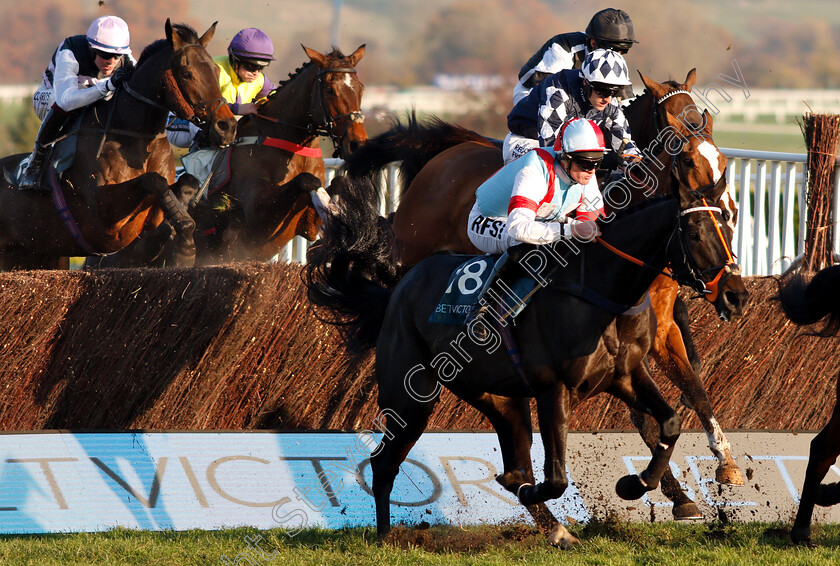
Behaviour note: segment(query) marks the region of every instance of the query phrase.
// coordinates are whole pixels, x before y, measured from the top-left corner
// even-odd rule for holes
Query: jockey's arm
[[[54,79],[55,100],[59,107],[66,111],[70,111],[87,106],[105,97],[111,92],[108,87],[110,83],[107,79],[99,80],[95,78],[89,78],[82,84],[79,75],[79,65],[70,49],[61,49],[56,55]],[[81,85],[92,83],[89,87]]]

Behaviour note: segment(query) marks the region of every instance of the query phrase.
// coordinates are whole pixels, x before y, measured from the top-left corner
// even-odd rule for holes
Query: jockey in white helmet
[[[129,76],[134,64],[131,54],[129,29],[125,21],[116,16],[101,16],[92,22],[86,34],[67,37],[58,46],[44,72],[42,82],[33,97],[33,106],[36,113],[43,121],[37,136],[34,149],[20,184],[21,188],[29,188],[38,185],[45,156],[50,143],[57,137],[62,127],[74,112],[104,98],[108,98]]]

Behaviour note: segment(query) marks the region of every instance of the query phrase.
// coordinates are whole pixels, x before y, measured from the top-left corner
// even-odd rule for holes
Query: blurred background
[[[200,0],[0,0],[0,48],[5,55],[0,61],[0,152],[29,151],[39,125],[29,100],[54,49],[65,36],[84,33],[92,19],[103,14],[117,14],[129,23],[134,53],[163,34],[165,20],[187,23],[202,33],[215,21],[220,22],[209,50],[214,55],[225,53],[229,40],[243,27],[260,27],[273,38],[277,59],[266,73],[276,84],[308,60],[300,44],[326,53],[334,44],[348,55],[364,42],[367,54],[357,68],[367,88],[363,102],[368,132],[373,136],[414,106],[420,114],[433,113],[491,136],[504,137],[505,118],[511,107],[511,93],[519,68],[548,38],[560,32],[583,31],[594,12],[607,7],[622,8],[631,15],[639,44],[626,56],[637,92],[642,89],[638,71],[660,82],[672,78],[681,82],[691,68],[697,67],[699,89],[716,82],[724,87],[731,99],[716,95],[715,139],[719,146],[778,151],[805,151],[796,117],[808,111],[840,112],[840,13],[836,0],[692,0],[611,2],[555,0],[341,0]],[[745,77],[746,90],[720,81],[719,74],[735,77],[734,64]]]

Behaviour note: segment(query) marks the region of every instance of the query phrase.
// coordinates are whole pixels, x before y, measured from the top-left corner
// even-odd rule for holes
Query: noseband
[[[676,226],[679,233],[679,240],[686,267],[687,277],[675,271],[674,277],[679,283],[693,288],[704,298],[713,304],[717,301],[721,289],[732,275],[740,275],[740,268],[727,244],[714,213],[723,214],[719,206],[709,206],[705,198],[701,196],[702,206],[692,207],[680,212],[680,218],[692,213],[708,213],[715,227],[716,234],[727,255],[727,263],[721,266],[716,266],[702,270],[698,268],[695,260],[688,250],[685,241],[685,236],[681,222]],[[714,274],[710,281],[704,282],[703,277]]]

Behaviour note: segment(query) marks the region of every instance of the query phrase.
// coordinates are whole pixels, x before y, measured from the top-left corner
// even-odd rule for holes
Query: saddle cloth
[[[195,150],[182,156],[183,171],[196,177],[202,186],[209,181],[209,185],[204,193],[204,198],[222,188],[230,179],[230,159],[231,147],[222,149],[212,148],[206,148]]]
[[[466,323],[469,315],[477,308],[480,293],[493,273],[495,264],[499,260],[499,256],[486,255],[472,258],[459,266],[451,275],[446,289],[428,321],[435,324],[462,325]],[[493,283],[483,297],[487,300],[496,297],[501,297],[504,303],[502,312],[511,311],[514,316],[520,312],[528,304],[531,292],[537,284],[536,280],[524,275],[511,282],[505,282],[507,289],[500,289],[499,281]]]

